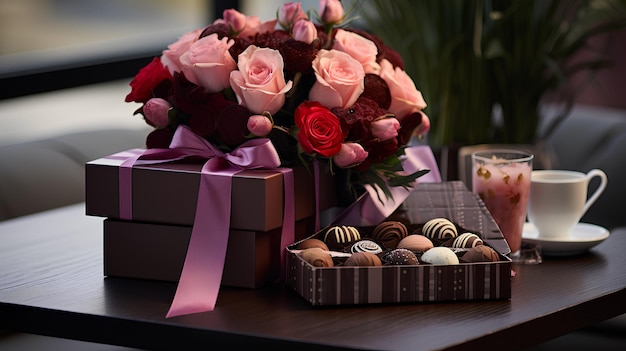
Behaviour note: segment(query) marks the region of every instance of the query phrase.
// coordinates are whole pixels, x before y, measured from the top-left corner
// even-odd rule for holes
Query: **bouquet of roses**
[[[139,71],[130,84],[132,89],[125,101],[143,104],[136,112],[143,115],[146,122],[155,128],[147,137],[146,148],[167,148],[178,125],[184,125],[223,151],[228,152],[252,138],[270,138],[284,166],[317,158],[329,159],[330,170],[346,176],[348,185],[369,184],[379,188],[389,197],[388,186],[408,186],[428,169],[406,175],[400,161],[410,137],[426,133],[431,125],[428,118],[422,111],[427,105],[405,70],[401,57],[373,34],[345,27],[347,16],[339,0],[321,0],[318,11],[312,16],[304,12],[300,3],[286,3],[279,8],[276,19],[263,22],[255,16],[247,16],[234,9],[225,10],[222,17],[206,27],[185,34]]]

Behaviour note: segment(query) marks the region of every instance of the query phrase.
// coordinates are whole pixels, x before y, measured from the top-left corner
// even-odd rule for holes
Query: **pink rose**
[[[347,53],[335,50],[320,50],[317,55],[312,64],[316,77],[316,81],[308,94],[310,100],[318,101],[323,105],[329,108],[340,107],[344,109],[352,106],[364,90],[364,80],[365,74],[361,63],[351,57]]]
[[[249,109],[252,113],[261,114],[268,112],[273,115],[281,109],[285,101],[285,93],[291,89],[292,85],[291,81],[285,83],[283,69],[284,65],[283,58],[277,50],[266,48],[261,48],[251,45],[243,52],[239,55],[237,67],[240,69],[230,72],[230,84],[236,95],[238,102]]]
[[[305,19],[297,21],[293,27],[292,34],[294,39],[298,41],[303,42],[307,44],[311,44],[317,37],[317,29],[314,24],[315,23]]]
[[[278,13],[278,22],[285,30],[290,31],[295,24],[301,19],[308,19],[308,17],[304,11],[303,11],[301,3],[297,2],[289,2],[284,4],[279,8]]]
[[[378,48],[374,42],[356,33],[341,29],[337,29],[333,49],[348,53],[351,56],[360,62],[363,66],[365,73],[379,74],[380,70],[380,66],[377,62]]]
[[[340,0],[319,0],[319,12],[321,19],[324,23],[335,24],[340,24],[343,20],[344,14],[344,10]]]
[[[392,100],[389,110],[401,123],[403,118],[417,111],[420,111],[427,106],[420,91],[416,89],[414,82],[405,71],[398,67],[394,69],[392,64],[385,59],[380,62],[381,70],[380,76],[384,79],[388,86],[391,94]]]
[[[244,14],[234,9],[227,9],[223,11],[223,19],[224,21],[234,33],[239,33],[245,28],[247,20]]]
[[[368,157],[368,153],[360,144],[356,143],[343,143],[340,150],[338,154],[333,157],[333,161],[338,167],[345,168],[349,168],[359,164],[364,161]]]
[[[236,63],[228,51],[234,45],[234,41],[227,38],[218,39],[218,35],[214,33],[208,36],[204,37],[192,44],[188,51],[179,57],[182,65],[182,70],[188,80],[197,85],[204,87],[206,92],[218,92],[229,86],[229,79],[231,71],[236,70]]]
[[[256,136],[263,137],[267,135],[271,132],[273,126],[271,121],[268,117],[261,115],[253,115],[248,118],[247,127],[250,132]]]
[[[163,51],[161,58],[163,65],[167,67],[172,75],[176,72],[180,72],[181,70],[180,56],[186,52],[194,42],[198,40],[198,38],[201,33],[202,29],[198,29],[182,35],[177,41],[169,45],[167,49]]]
[[[398,136],[398,131],[400,128],[400,122],[396,118],[390,117],[392,118],[384,118],[375,120],[371,124],[371,132],[373,136],[377,138],[381,141],[385,141],[394,138]]]
[[[171,107],[170,103],[165,100],[161,98],[152,98],[145,103],[143,107],[143,114],[148,122],[155,127],[162,128],[168,125],[169,121],[168,112]]]

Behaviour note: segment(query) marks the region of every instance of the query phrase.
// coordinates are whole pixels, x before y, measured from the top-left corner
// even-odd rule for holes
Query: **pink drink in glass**
[[[526,212],[531,180],[532,165],[533,155],[521,151],[495,150],[474,153],[472,156],[473,166],[472,186],[473,192],[479,195],[502,232],[511,250],[511,257],[514,258],[519,255],[521,247],[523,226],[526,218]]]

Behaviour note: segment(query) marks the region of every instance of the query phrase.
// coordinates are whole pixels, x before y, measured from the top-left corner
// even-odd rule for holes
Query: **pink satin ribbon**
[[[175,295],[166,318],[200,312],[211,311],[215,308],[222,277],[230,227],[232,176],[245,169],[274,169],[283,173],[284,183],[284,210],[281,240],[281,258],[284,262],[285,248],[294,241],[295,221],[294,207],[295,203],[293,173],[291,169],[281,168],[278,154],[269,139],[251,139],[230,153],[223,153],[208,141],[198,136],[185,126],[179,126],[168,149],[131,150],[120,156],[127,156],[120,166],[120,218],[132,220],[132,188],[131,170],[134,165],[162,163],[193,157],[207,160],[202,168],[195,217],[188,249]]]

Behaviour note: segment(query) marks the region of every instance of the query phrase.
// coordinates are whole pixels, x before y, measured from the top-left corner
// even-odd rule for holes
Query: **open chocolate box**
[[[334,267],[317,267],[304,260],[300,255],[299,244],[308,239],[324,240],[326,230],[342,223],[335,223],[320,231],[287,247],[287,284],[314,306],[448,301],[491,300],[509,299],[511,295],[511,261],[507,256],[510,250],[497,225],[480,199],[466,188],[462,182],[420,183],[409,197],[385,222],[400,222],[405,225],[410,235],[421,235],[425,223],[434,218],[445,218],[454,224],[458,234],[469,232],[478,235],[485,245],[493,249],[497,257],[493,261],[467,262],[462,258],[467,249],[453,249],[459,260],[459,264],[435,264],[423,262],[421,252],[415,252],[420,264],[414,265],[392,265],[383,260],[383,266],[344,266],[350,251],[332,248]],[[372,237],[372,227],[353,226],[360,231],[361,238],[381,242]],[[433,238],[432,242],[435,247],[450,246],[451,240],[438,240]],[[381,243],[382,252],[379,257],[394,249]]]

